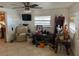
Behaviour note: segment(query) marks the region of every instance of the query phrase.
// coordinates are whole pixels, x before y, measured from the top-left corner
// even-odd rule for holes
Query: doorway
[[[0,11],[0,43],[4,43],[6,40],[6,25],[5,16],[5,12]]]

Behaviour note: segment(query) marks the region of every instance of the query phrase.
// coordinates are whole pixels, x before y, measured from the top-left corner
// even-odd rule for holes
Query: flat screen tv
[[[22,14],[22,20],[25,21],[31,21],[31,14]]]

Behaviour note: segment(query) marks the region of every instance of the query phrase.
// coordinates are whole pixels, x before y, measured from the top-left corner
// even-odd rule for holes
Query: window
[[[69,25],[71,31],[74,32],[76,31],[75,25],[76,24],[71,22]]]
[[[35,20],[34,18],[35,22],[34,24],[36,25],[34,26],[38,25],[42,25],[44,27],[50,27],[51,23],[50,25],[51,16],[35,16]]]

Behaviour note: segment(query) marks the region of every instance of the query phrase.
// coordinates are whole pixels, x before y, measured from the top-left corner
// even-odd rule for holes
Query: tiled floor
[[[57,56],[61,55],[59,56],[63,55],[61,56],[65,55],[66,55],[66,54],[62,52],[58,52],[58,54],[55,54],[53,50],[48,47],[42,48],[38,48],[31,44],[30,38],[27,42],[20,42],[6,43],[1,43],[0,41],[0,56]]]

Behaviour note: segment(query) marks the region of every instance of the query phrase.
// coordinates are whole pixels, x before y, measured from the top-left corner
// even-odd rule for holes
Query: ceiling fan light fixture
[[[24,13],[29,14],[31,13],[31,10],[25,10]]]

